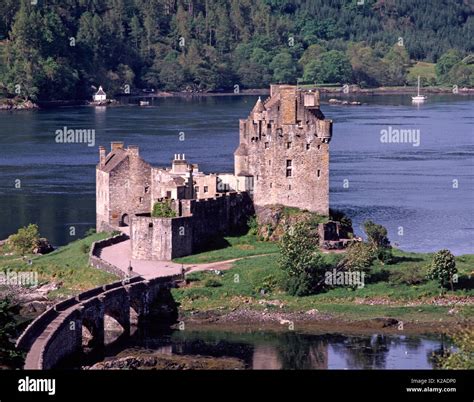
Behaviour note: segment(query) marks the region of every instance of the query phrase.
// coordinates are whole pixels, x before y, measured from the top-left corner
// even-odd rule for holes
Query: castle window
[[[272,187],[272,183],[271,182],[269,186],[270,186],[271,189]]]
[[[271,128],[271,123],[268,123],[267,126],[267,128]]]
[[[149,192],[149,186],[145,186],[144,191],[145,194]]]
[[[291,142],[287,142],[286,145],[287,149],[290,149],[291,147],[292,142],[291,144]]]
[[[267,142],[265,142],[265,149],[268,149],[269,147],[269,143]]]
[[[286,167],[288,168],[292,167],[292,160],[286,160]]]
[[[271,164],[271,160],[268,161],[269,167]]]
[[[317,173],[317,177],[319,178],[321,174],[321,172],[318,168]]]
[[[143,201],[143,197],[139,197],[139,202],[142,203]]]
[[[166,194],[166,198],[171,199],[172,195],[171,191],[167,191]]]
[[[290,184],[288,187],[288,190],[292,190],[292,186]]]
[[[149,228],[153,228],[153,223],[149,223],[148,226]]]
[[[309,150],[310,148],[310,143],[307,143],[306,146],[306,150]]]
[[[208,186],[204,186],[204,193],[208,193]]]
[[[195,192],[199,192],[199,186],[196,186],[195,188]]]
[[[291,177],[292,175],[292,170],[291,168],[287,168],[286,171],[286,177]]]

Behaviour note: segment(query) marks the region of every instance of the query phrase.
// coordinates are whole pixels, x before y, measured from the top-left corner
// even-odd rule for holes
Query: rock
[[[141,369],[166,370],[185,370],[206,369],[211,370],[240,369],[244,369],[245,365],[241,360],[234,358],[217,358],[205,356],[201,356],[152,354],[147,355],[129,356],[115,358],[102,362],[97,363],[89,367],[83,367],[83,369],[93,370],[128,369],[134,370]]]
[[[33,249],[33,253],[36,254],[40,254],[42,255],[47,254],[55,250],[54,249],[54,248],[46,238],[40,238],[37,243],[36,247]]]
[[[36,292],[42,295],[46,295],[52,291],[56,290],[60,288],[61,283],[50,282],[35,289]]]
[[[310,315],[316,315],[320,312],[316,309],[312,309],[307,311],[306,310],[305,314]]]

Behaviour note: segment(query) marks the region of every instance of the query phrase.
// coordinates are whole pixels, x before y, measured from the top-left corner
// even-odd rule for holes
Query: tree
[[[387,230],[384,226],[380,225],[369,220],[364,223],[364,230],[367,236],[368,242],[378,260],[384,263],[390,263],[392,256],[391,247],[390,242],[387,236]]]
[[[462,60],[462,53],[455,49],[450,49],[441,56],[437,62],[435,68],[436,75],[440,83],[441,82],[450,82],[448,74],[453,67]]]
[[[376,249],[390,246],[390,242],[387,236],[388,233],[386,228],[383,226],[375,223],[370,220],[364,221],[364,230],[367,236],[369,244],[370,244]]]
[[[384,79],[382,83],[385,85],[405,85],[407,78],[407,68],[410,62],[409,55],[405,47],[397,45],[394,45],[389,51],[382,60],[385,66],[385,75]]]
[[[313,293],[323,287],[325,271],[328,270],[323,258],[318,249],[318,237],[311,229],[307,223],[298,223],[293,226],[283,235],[279,244],[280,252],[279,267],[286,272],[286,280],[285,287],[289,294],[297,296],[305,296]]]
[[[291,54],[287,51],[282,51],[275,56],[270,64],[270,68],[272,69],[273,73],[273,80],[278,83],[295,83],[297,75],[297,65],[293,60]]]
[[[348,58],[342,51],[332,50],[331,51],[324,53],[315,60],[311,61],[305,66],[303,78],[304,82],[333,83],[345,83],[350,81],[352,73],[351,65]]]
[[[346,254],[344,258],[341,263],[345,269],[352,270],[367,270],[372,264],[376,257],[373,247],[370,244],[362,242],[355,242],[350,245],[347,249]]]
[[[427,278],[437,280],[439,283],[441,288],[446,288],[450,284],[452,291],[454,287],[453,284],[453,280],[454,276],[457,272],[456,264],[454,255],[447,249],[439,250],[434,256],[430,268]]]
[[[34,249],[38,243],[40,238],[38,227],[36,224],[30,224],[26,227],[20,228],[17,233],[10,236],[8,241],[15,250],[23,255],[33,252]]]

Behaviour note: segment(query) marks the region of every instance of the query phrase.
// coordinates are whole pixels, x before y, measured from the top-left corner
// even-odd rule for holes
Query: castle
[[[332,121],[325,118],[319,107],[319,93],[300,89],[295,86],[283,85],[272,85],[270,96],[266,101],[258,100],[248,118],[240,121],[240,144],[234,155],[235,173],[207,174],[199,171],[198,165],[188,163],[184,155],[175,155],[170,168],[153,167],[141,158],[137,146],[124,147],[123,142],[113,142],[109,154],[104,147],[99,147],[99,163],[96,169],[96,205],[97,231],[114,230],[119,227],[129,227],[133,259],[168,260],[193,253],[218,235],[229,233],[245,226],[248,220],[259,208],[277,204],[304,209],[324,215],[329,214],[329,144],[332,134]],[[155,203],[165,203],[172,211],[172,217],[156,217],[151,214]]]

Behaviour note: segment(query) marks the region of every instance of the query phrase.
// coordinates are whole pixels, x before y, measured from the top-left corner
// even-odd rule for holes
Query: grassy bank
[[[381,317],[391,317],[406,321],[434,322],[443,321],[447,322],[456,321],[461,317],[470,317],[474,312],[474,306],[465,304],[468,297],[474,296],[474,292],[469,275],[474,263],[474,254],[456,257],[459,279],[454,291],[447,291],[441,298],[439,286],[435,281],[425,279],[426,271],[433,254],[409,253],[394,249],[395,261],[389,265],[374,264],[371,270],[371,275],[362,289],[354,289],[343,287],[337,287],[318,294],[304,297],[289,296],[281,287],[283,273],[278,266],[278,254],[240,260],[235,262],[232,269],[224,272],[220,276],[209,272],[199,272],[188,275],[189,285],[172,291],[180,306],[181,312],[185,315],[205,312],[222,314],[241,309],[274,312],[305,312],[316,309],[320,314],[327,314],[347,320],[366,320]],[[333,264],[342,256],[330,254],[324,257]],[[457,303],[453,310],[453,302]]]
[[[91,244],[96,241],[109,237],[109,233],[97,233],[75,241],[48,254],[43,256],[28,256],[31,261],[31,266],[20,255],[6,255],[9,251],[6,246],[0,248],[0,271],[30,271],[37,272],[40,284],[51,283],[56,283],[60,288],[49,293],[48,297],[53,298],[75,294],[85,290],[111,282],[117,278],[115,276],[105,272],[88,266],[88,255]]]
[[[175,259],[174,261],[180,263],[187,264],[202,263],[206,263],[229,260],[239,258],[265,254],[278,253],[278,248],[277,244],[271,242],[259,241],[256,236],[248,234],[244,236],[229,236],[224,238],[217,243],[213,243],[213,249],[201,252],[193,255]]]

